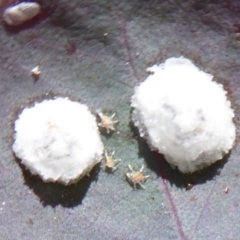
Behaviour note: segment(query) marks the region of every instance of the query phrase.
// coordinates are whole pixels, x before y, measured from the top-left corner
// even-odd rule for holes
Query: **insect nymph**
[[[128,165],[128,167],[130,171],[131,172],[126,173],[126,176],[128,180],[132,185],[133,183],[133,188],[136,189],[138,184],[141,188],[146,188],[141,184],[144,182],[150,177],[150,175],[146,175],[146,176],[143,174],[144,166],[143,164],[141,168],[139,171],[134,171],[131,166],[132,165]]]
[[[118,163],[122,160],[120,159],[114,159],[113,156],[115,153],[115,151],[113,151],[111,155],[108,155],[107,151],[105,151],[105,161],[106,161],[105,165],[105,169],[108,171],[115,172],[113,171],[117,170],[117,167]]]
[[[115,113],[110,116],[105,115],[101,112],[97,112],[98,117],[100,118],[100,123],[99,121],[98,126],[100,126],[100,127],[105,129],[108,135],[110,132],[111,131],[115,131],[115,126],[113,126],[119,122],[118,120],[114,120],[115,114]]]

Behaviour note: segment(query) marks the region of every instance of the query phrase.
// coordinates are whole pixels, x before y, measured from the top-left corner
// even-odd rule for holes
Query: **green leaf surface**
[[[235,0],[230,1],[210,0],[201,1],[165,0],[100,1],[88,0],[55,0],[47,1],[39,1],[43,9],[42,15],[18,28],[10,28],[2,23],[0,27],[0,151],[0,239],[19,240],[85,239],[168,240],[240,240],[240,220],[239,196],[240,192],[239,173],[240,168],[238,138],[234,148],[224,161],[219,162],[199,173],[187,176],[171,168],[158,153],[151,152],[145,142],[139,138],[136,129],[132,128],[130,101],[135,87],[147,77],[146,68],[154,64],[163,62],[166,58],[184,56],[192,60],[198,67],[214,76],[216,81],[222,83],[227,91],[236,115],[235,120],[239,136],[240,39],[240,2]],[[101,135],[106,149],[115,151],[115,157],[122,159],[117,170],[112,175],[104,172],[104,163],[94,169],[89,176],[73,185],[66,187],[56,184],[48,184],[41,181],[37,176],[33,176],[21,165],[12,152],[14,123],[21,109],[50,96],[64,96],[86,103],[94,113],[98,108],[107,114],[115,113],[119,122],[116,132],[109,136]],[[145,168],[144,173],[151,176],[145,184],[145,189],[134,190],[124,177],[129,163],[137,170],[144,164]],[[30,75],[30,70],[40,64],[41,76],[36,82]],[[1,14],[8,5],[10,1],[4,1],[1,5]],[[193,184],[192,188],[187,190],[189,184]]]

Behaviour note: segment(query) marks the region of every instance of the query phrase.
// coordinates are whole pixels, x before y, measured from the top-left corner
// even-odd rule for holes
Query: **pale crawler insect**
[[[38,15],[41,11],[41,7],[38,3],[30,2],[22,2],[14,6],[9,7],[4,11],[3,15],[3,19],[5,22],[6,23],[11,26],[18,26],[33,18]]]
[[[115,126],[113,126],[119,122],[118,120],[114,120],[115,114],[115,113],[110,116],[105,115],[101,112],[99,112],[101,111],[97,112],[98,117],[99,115],[100,121],[98,124],[99,127],[106,129],[107,134],[111,133],[109,132],[111,131],[115,131]]]
[[[132,165],[128,165],[128,167],[131,172],[126,173],[126,176],[128,180],[132,185],[133,183],[133,188],[136,189],[138,184],[141,188],[145,189],[143,188],[146,188],[141,184],[144,182],[151,176],[149,175],[144,176],[143,172],[144,168],[144,165],[142,165],[141,169],[138,171],[134,171],[131,166]]]
[[[122,160],[120,159],[114,159],[113,156],[115,153],[115,151],[113,151],[111,155],[108,155],[107,151],[105,151],[105,162],[106,160],[105,167],[106,171],[108,171],[115,172],[113,171],[117,170],[118,166],[117,168],[118,163]]]

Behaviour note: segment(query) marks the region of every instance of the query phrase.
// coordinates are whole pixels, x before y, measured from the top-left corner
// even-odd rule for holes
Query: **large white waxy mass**
[[[234,115],[230,102],[227,100],[226,93],[221,84],[212,81],[213,76],[200,70],[188,59],[181,57],[167,59],[166,62],[160,65],[155,65],[147,70],[153,73],[143,82],[139,86],[135,88],[135,92],[132,98],[132,103],[133,111],[132,118],[134,123],[139,129],[140,135],[147,139],[149,145],[152,149],[157,150],[164,155],[167,161],[173,166],[177,166],[179,170],[185,173],[198,170],[222,158],[233,146],[236,135],[236,131],[235,126],[232,120]]]
[[[44,181],[51,182],[58,182],[67,185],[75,182],[91,171],[94,166],[101,161],[103,150],[103,145],[101,141],[95,117],[90,112],[87,106],[79,103],[71,101],[67,98],[57,98],[53,100],[45,100],[40,103],[36,103],[34,107],[24,109],[15,123],[15,141],[13,145],[13,150],[17,157],[21,159],[23,164],[34,174],[38,174]]]

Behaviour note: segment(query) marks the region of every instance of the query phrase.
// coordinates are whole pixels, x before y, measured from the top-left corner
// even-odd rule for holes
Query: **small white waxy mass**
[[[71,101],[67,98],[59,98],[52,100],[45,100],[39,103],[36,103],[33,107],[24,109],[15,122],[15,140],[13,146],[14,153],[33,174],[38,174],[45,182],[58,182],[66,185],[74,183],[90,172],[95,165],[101,161],[103,150],[103,145],[101,141],[95,116],[91,113],[86,105]]]
[[[41,71],[39,65],[38,65],[35,67],[30,71],[31,75],[34,79],[38,79],[41,73]]]
[[[133,108],[132,119],[136,127],[138,127],[141,137],[145,138],[152,149],[158,151],[163,154],[168,162],[173,166],[178,167],[179,170],[185,173],[190,173],[203,168],[222,158],[233,146],[236,136],[236,129],[233,122],[234,112],[224,90],[222,85],[212,81],[213,76],[200,70],[189,60],[183,57],[167,59],[163,64],[153,66],[147,70],[152,73],[149,77],[136,88],[131,103]]]
[[[17,26],[22,24],[38,15],[41,11],[41,8],[39,4],[38,3],[28,2],[23,2],[16,5],[9,7],[4,11],[3,15],[3,19],[8,25],[13,26]]]

